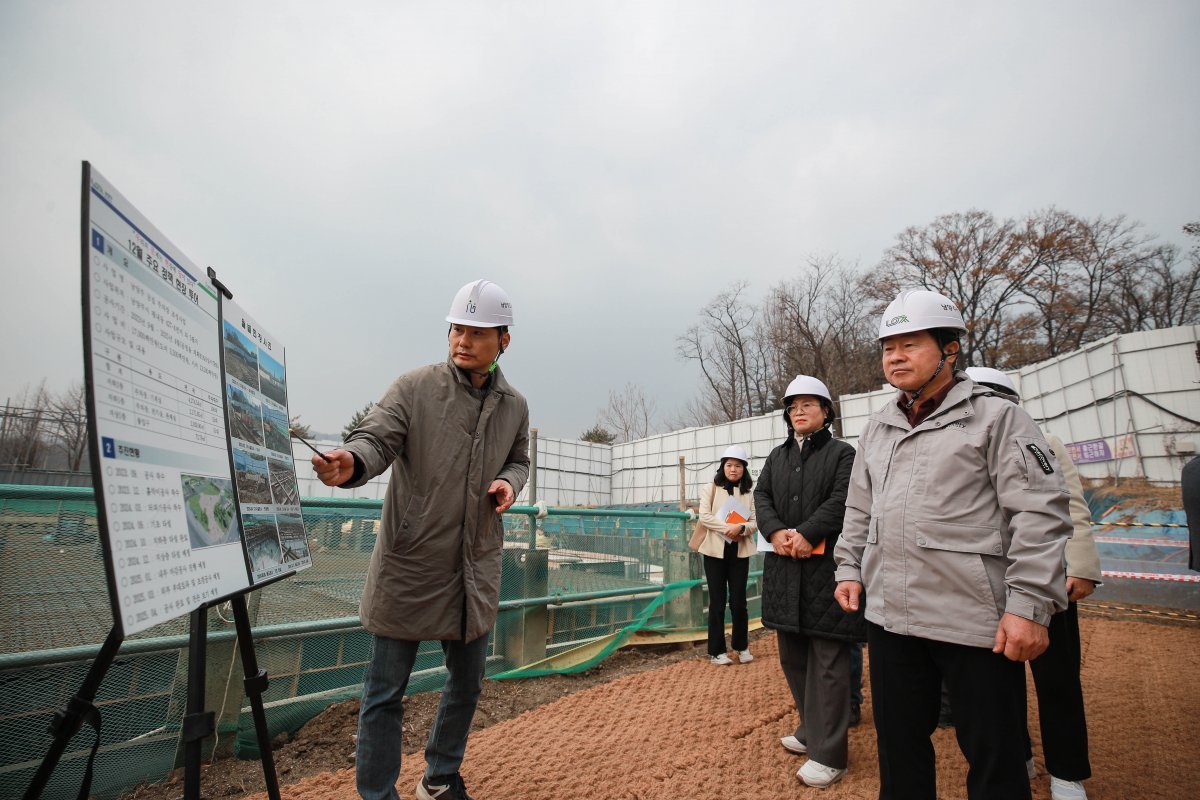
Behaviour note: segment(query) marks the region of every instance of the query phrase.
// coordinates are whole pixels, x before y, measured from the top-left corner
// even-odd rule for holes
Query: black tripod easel
[[[229,600],[233,611],[239,651],[243,666],[245,691],[250,701],[267,793],[270,800],[279,800],[280,794],[262,696],[269,683],[266,671],[258,667],[244,591],[212,602],[190,612],[187,702],[181,732],[184,749],[184,800],[200,800],[202,741],[215,733],[215,713],[205,710],[207,627],[207,609]],[[71,739],[86,722],[95,729],[95,738],[78,796],[79,800],[86,800],[92,783],[94,762],[101,740],[101,715],[94,705],[95,696],[123,641],[118,627],[114,625],[79,689],[63,710],[55,714],[49,728],[54,740],[24,795],[24,800],[36,800],[40,798]],[[296,573],[290,572],[253,588],[258,589]]]

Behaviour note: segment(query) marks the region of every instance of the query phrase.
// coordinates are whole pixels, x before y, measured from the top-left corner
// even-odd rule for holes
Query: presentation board
[[[246,551],[254,583],[311,565],[308,540],[301,515],[298,484],[291,449],[286,388],[286,358],[284,348],[248,314],[230,300],[223,304],[222,338],[224,355],[225,387],[234,474]]]
[[[108,182],[85,161],[82,204],[83,252],[82,270],[85,368],[96,502],[115,624],[128,636],[250,587],[257,581],[311,564],[307,547],[295,541],[297,529],[305,542],[293,467],[270,454],[280,452],[279,417],[282,412],[284,437],[287,417],[283,346],[271,341],[265,359],[259,358],[260,344],[250,337],[232,364],[226,329],[238,337],[238,324],[255,324],[232,302],[223,307],[220,289]],[[285,524],[290,548],[273,558],[260,552],[254,567],[243,535],[248,519],[259,544],[267,517],[274,522],[277,542]],[[241,497],[235,471],[240,451],[254,476],[245,480],[249,497]],[[265,367],[269,377],[249,382],[250,355],[259,375]],[[231,311],[230,326],[223,325],[222,315]],[[282,485],[290,474],[291,491]],[[271,426],[270,443],[263,428]],[[273,476],[270,461],[279,462]]]

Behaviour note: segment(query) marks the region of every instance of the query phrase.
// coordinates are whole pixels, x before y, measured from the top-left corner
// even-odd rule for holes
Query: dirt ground
[[[470,791],[477,799],[590,797],[631,799],[781,797],[876,798],[878,786],[869,686],[863,721],[850,735],[850,771],[843,781],[824,791],[805,787],[793,776],[804,760],[781,749],[778,738],[792,731],[798,721],[778,664],[774,635],[763,633],[752,636],[753,664],[724,667],[709,666],[702,649],[620,652],[587,674],[502,683],[488,680],[462,772]],[[1093,778],[1086,783],[1091,800],[1134,798],[1179,800],[1198,797],[1194,772],[1200,756],[1200,671],[1194,668],[1200,649],[1200,622],[1195,615],[1081,605],[1082,674],[1087,705]],[[278,751],[283,797],[298,800],[354,797],[352,740],[356,702],[331,707]],[[420,754],[437,699],[433,693],[411,698],[406,705],[405,760],[399,784],[400,796],[408,798],[424,764]],[[203,795],[265,798],[258,762],[218,762],[204,774]],[[936,731],[940,798],[964,797],[966,768],[951,729]],[[1030,702],[1030,724],[1039,776],[1033,781],[1034,800],[1048,800],[1049,794],[1036,719],[1036,702]],[[179,796],[179,784],[137,790],[131,797],[145,800]]]

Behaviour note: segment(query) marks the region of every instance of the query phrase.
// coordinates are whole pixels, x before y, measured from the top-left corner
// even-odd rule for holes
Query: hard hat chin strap
[[[940,360],[931,377],[914,392],[910,396],[908,402],[904,404],[905,411],[911,411],[924,390],[936,379],[946,364],[946,359],[948,355],[955,355],[952,353],[947,353],[942,349]]]
[[[481,377],[486,377],[494,372],[498,367],[498,362],[500,357],[504,352],[504,347],[501,345],[496,355],[484,372],[476,372],[472,373]]]

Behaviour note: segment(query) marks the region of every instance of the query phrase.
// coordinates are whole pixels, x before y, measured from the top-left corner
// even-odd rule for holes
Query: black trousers
[[[937,725],[943,678],[950,693],[959,746],[968,762],[967,795],[970,800],[1030,800],[1031,790],[1024,763],[1024,722],[1025,714],[1024,665],[982,648],[889,633],[876,624],[867,623],[873,711],[878,740],[880,775],[880,800],[933,800],[937,797],[935,752],[930,738]]]
[[[1049,646],[1043,654],[1030,662],[1038,703],[1042,745],[1047,770],[1052,776],[1069,781],[1082,781],[1091,777],[1087,731],[1080,675],[1080,644],[1077,605],[1072,601],[1066,610],[1052,616],[1049,626]],[[1033,757],[1031,748],[1026,751],[1027,757]]]
[[[708,637],[707,647],[710,656],[717,656],[726,653],[725,624],[725,610],[727,599],[731,611],[732,623],[732,648],[738,652],[748,648],[747,582],[750,558],[738,558],[738,543],[725,543],[723,558],[704,557],[704,567],[709,592]]]

